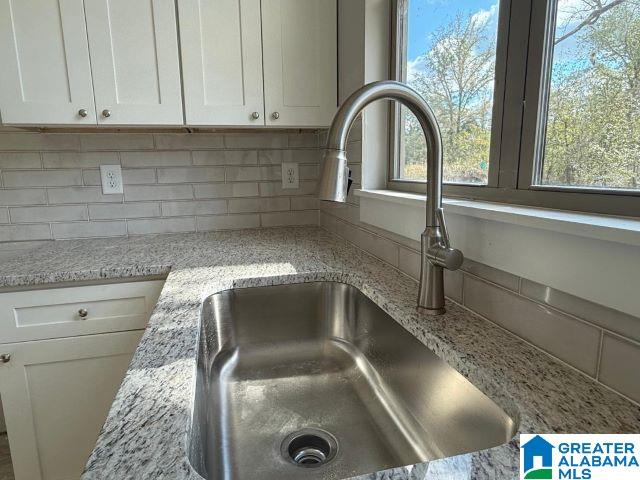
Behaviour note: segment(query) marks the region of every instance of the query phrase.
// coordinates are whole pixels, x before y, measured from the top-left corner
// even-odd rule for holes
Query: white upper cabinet
[[[4,123],[13,124],[95,125],[96,121],[89,55],[87,44],[83,0],[0,0],[0,114]]]
[[[324,127],[329,126],[337,104],[337,0],[176,0],[168,0],[0,0],[0,113],[2,122],[10,125],[139,126],[170,125],[174,126],[255,127],[263,126],[287,128]]]
[[[178,0],[186,121],[190,125],[243,126],[264,125],[261,28],[260,13],[260,0]]]
[[[335,0],[178,0],[186,119],[188,125],[233,126],[314,127],[328,126],[337,107],[337,9]]]
[[[183,125],[180,73],[175,5],[174,0],[85,0],[85,7],[98,124],[113,125],[141,124],[158,125]]]
[[[337,23],[336,0],[262,0],[262,25],[264,68],[264,88],[266,121],[266,125],[288,127],[314,127],[326,126],[330,124],[337,107]]]

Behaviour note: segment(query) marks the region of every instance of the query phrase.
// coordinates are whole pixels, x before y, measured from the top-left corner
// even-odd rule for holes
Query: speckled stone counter
[[[187,455],[192,400],[194,395],[199,314],[203,298],[228,288],[326,280],[345,282],[358,288],[438,355],[466,377],[520,423],[521,433],[640,433],[640,408],[514,337],[493,324],[450,302],[446,315],[433,317],[419,314],[414,306],[418,284],[376,259],[315,227],[253,230],[204,234],[187,234],[40,243],[16,250],[0,262],[0,287],[32,286],[45,283],[161,275],[168,274],[166,284],[86,467],[83,480],[106,479],[163,479],[194,480],[202,478],[191,468]],[[512,479],[518,477],[519,454],[517,438],[501,447],[357,477],[358,480],[383,479]]]

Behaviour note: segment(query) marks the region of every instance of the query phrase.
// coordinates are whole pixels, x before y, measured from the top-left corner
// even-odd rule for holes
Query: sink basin
[[[193,421],[189,447],[191,464],[204,479],[279,479],[338,479],[493,447],[509,441],[518,427],[506,413],[354,287],[342,283],[318,282],[312,283],[227,290],[207,298],[203,307]]]

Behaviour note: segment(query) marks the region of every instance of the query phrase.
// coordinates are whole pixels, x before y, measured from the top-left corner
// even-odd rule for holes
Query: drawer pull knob
[[[9,354],[0,354],[0,363],[8,363],[11,359],[11,355]]]
[[[78,311],[78,313],[79,317],[84,319],[85,318],[88,316],[88,311],[86,309],[82,308]]]

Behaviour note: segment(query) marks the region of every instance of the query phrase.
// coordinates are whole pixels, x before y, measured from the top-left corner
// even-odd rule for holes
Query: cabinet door
[[[320,127],[329,125],[337,107],[337,23],[336,0],[262,0],[264,75],[266,125],[289,127]]]
[[[80,125],[95,125],[96,121],[84,12],[82,0],[0,0],[0,112],[3,123],[17,125],[69,124]]]
[[[0,365],[0,389],[16,480],[43,480],[78,479],[92,450],[143,331],[126,332],[9,344],[0,346],[0,353],[12,355],[10,361]]]
[[[264,125],[261,29],[260,14],[260,0],[178,0],[185,101],[185,116],[187,125],[245,126]]]
[[[85,0],[85,6],[98,125],[183,125],[182,104],[175,5],[173,0]]]

